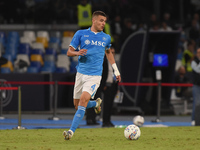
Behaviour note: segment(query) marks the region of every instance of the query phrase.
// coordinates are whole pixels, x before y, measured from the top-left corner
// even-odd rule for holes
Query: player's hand
[[[116,81],[121,82],[121,76],[119,75],[120,76],[116,76]]]
[[[79,55],[83,56],[87,54],[87,49],[81,49],[78,51],[78,55]]]

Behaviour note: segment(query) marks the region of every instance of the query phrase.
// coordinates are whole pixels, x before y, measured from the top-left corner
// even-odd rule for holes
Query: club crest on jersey
[[[87,40],[85,40],[85,44],[88,45],[90,44],[90,42],[87,38]]]
[[[106,41],[106,38],[105,37],[101,38],[105,41]]]

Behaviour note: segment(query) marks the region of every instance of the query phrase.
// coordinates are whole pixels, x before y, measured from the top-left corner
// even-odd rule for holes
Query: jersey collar
[[[87,29],[91,32],[96,35],[97,34],[103,33],[103,31],[95,33],[96,32],[91,31],[91,27],[90,27]]]

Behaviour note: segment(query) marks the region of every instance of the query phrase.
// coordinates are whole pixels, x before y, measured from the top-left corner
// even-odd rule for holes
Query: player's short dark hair
[[[100,16],[98,15],[103,16],[107,18],[107,15],[102,11],[94,11],[92,15],[92,19],[94,16]]]

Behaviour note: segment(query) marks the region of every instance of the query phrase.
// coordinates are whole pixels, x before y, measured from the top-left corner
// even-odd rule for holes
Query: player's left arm
[[[121,82],[121,76],[117,66],[113,55],[110,49],[107,49],[105,52],[107,58],[110,64],[111,64],[114,71],[114,73],[116,77],[117,81]]]

